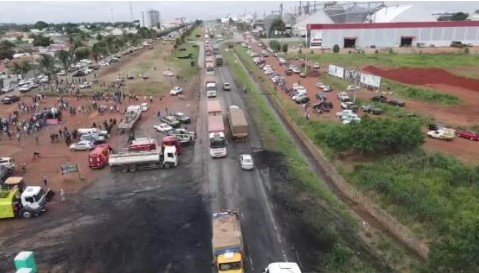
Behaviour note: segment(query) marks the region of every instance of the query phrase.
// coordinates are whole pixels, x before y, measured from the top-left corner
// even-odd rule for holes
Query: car
[[[405,106],[405,102],[400,100],[394,99],[390,100],[387,103],[394,106],[403,107]]]
[[[356,91],[360,90],[360,87],[356,85],[348,85],[346,89],[346,91]]]
[[[69,147],[71,151],[89,151],[94,149],[95,148],[95,144],[91,141],[87,140],[82,140],[78,142],[71,144]]]
[[[361,108],[364,112],[369,113],[376,115],[379,115],[383,113],[383,110],[379,108],[374,105],[362,105]]]
[[[241,154],[240,157],[240,164],[242,169],[246,170],[250,170],[254,169],[254,165],[252,157],[250,154]]]
[[[11,85],[8,85],[2,88],[2,93],[6,93],[14,91],[14,86],[10,84]]]
[[[319,63],[314,63],[313,68],[314,69],[320,69]]]
[[[24,84],[26,85],[22,85],[19,89],[19,91],[23,93],[23,92],[27,92],[31,90],[33,88],[28,84]]]
[[[41,84],[42,83],[48,83],[49,79],[48,76],[45,76],[43,77],[39,80]]]
[[[105,61],[102,61],[97,64],[100,66],[109,66],[109,63]]]
[[[355,114],[352,115],[350,115],[344,118],[342,121],[343,124],[348,124],[359,123],[361,120],[362,119]]]
[[[170,90],[170,95],[178,95],[183,93],[183,89],[177,86],[175,87],[174,88]]]
[[[353,104],[354,106],[354,103],[349,101],[345,101],[347,102],[342,102],[340,103],[340,107],[343,109],[349,109],[353,110],[350,108]]]
[[[287,62],[286,59],[282,58],[280,58],[278,59],[280,64],[284,65],[288,63]]]
[[[20,100],[20,97],[15,95],[9,95],[2,98],[2,103],[5,104],[11,104]]]
[[[83,77],[87,75],[84,71],[80,70],[75,71],[72,75],[74,77]]]
[[[231,86],[230,83],[225,82],[223,85],[223,90],[226,91],[230,91],[231,90]]]
[[[350,101],[350,99],[349,95],[345,92],[339,92],[337,95],[339,100],[344,102],[349,101]]]
[[[479,134],[475,132],[465,131],[459,131],[455,134],[459,137],[471,140],[472,141],[479,141]]]
[[[380,95],[378,96],[373,96],[371,99],[371,101],[385,103],[387,102],[387,97],[383,96],[384,95]]]
[[[323,89],[326,85],[325,84],[321,82],[317,82],[316,84],[316,88],[317,87],[321,89]]]
[[[127,77],[127,79],[131,80],[134,79],[135,79],[135,78],[134,74],[128,74]]]
[[[167,70],[163,72],[163,75],[166,76],[174,76],[173,72],[168,70]]]
[[[191,123],[191,118],[187,115],[181,112],[176,112],[178,113],[174,113],[173,116],[175,116],[180,123],[185,123],[183,124],[190,123]]]
[[[330,87],[331,86],[326,85],[324,85],[322,89],[323,89],[324,92],[330,92],[334,90]]]
[[[79,85],[80,90],[81,89],[85,89],[90,88],[92,87],[92,83],[90,82],[84,82],[84,83]]]
[[[161,123],[158,125],[154,125],[153,128],[158,131],[161,132],[167,132],[172,130],[173,128],[173,127],[166,123]]]
[[[167,115],[169,116],[162,117],[160,120],[161,122],[166,123],[174,128],[176,128],[180,127],[180,123],[176,117],[172,115]]]
[[[327,99],[327,98],[326,94],[321,93],[317,93],[315,96],[318,100],[322,101],[326,101]]]
[[[188,135],[192,137],[192,139],[196,139],[196,133],[193,131],[188,130],[184,128],[174,128],[168,133],[174,135],[179,134],[183,134]]]
[[[64,70],[62,70],[56,74],[59,76],[65,76],[66,75],[66,71]]]
[[[332,108],[333,110],[333,106],[332,102],[326,101],[322,101],[318,103],[313,105],[312,108],[316,110],[328,111],[329,112]]]
[[[301,78],[306,78],[306,76],[307,76],[305,72],[301,72],[300,75]]]
[[[80,140],[87,140],[92,142],[95,144],[99,144],[104,143],[108,140],[107,139],[104,135],[101,135],[97,133],[88,133],[90,134],[85,134],[81,135]]]
[[[437,130],[432,130],[427,133],[427,136],[431,138],[434,138],[443,140],[447,141],[451,141],[454,139],[455,135],[455,130],[447,128],[440,128]]]
[[[293,74],[293,70],[291,69],[286,69],[285,71],[285,75],[288,76],[292,75]]]
[[[147,103],[142,103],[140,106],[142,112],[146,112],[149,108],[149,104]]]
[[[305,94],[301,94],[303,95],[299,95],[293,100],[298,104],[302,104],[306,103],[310,101],[309,97]]]
[[[18,82],[18,86],[22,86],[27,84],[28,83],[27,80],[23,79]]]
[[[294,74],[300,74],[301,72],[301,70],[297,67],[294,66],[290,68]]]
[[[349,109],[347,109],[336,113],[336,116],[342,120],[348,116],[353,115],[354,115],[353,111]]]

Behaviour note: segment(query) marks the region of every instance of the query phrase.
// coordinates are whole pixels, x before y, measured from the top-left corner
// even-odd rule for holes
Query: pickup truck
[[[455,135],[455,130],[447,128],[440,128],[436,130],[432,130],[427,133],[427,136],[433,138],[449,141],[451,141],[454,139]]]

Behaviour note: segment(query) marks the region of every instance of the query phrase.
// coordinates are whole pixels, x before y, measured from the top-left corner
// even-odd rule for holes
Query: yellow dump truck
[[[2,186],[0,193],[0,219],[5,218],[13,218],[17,217],[30,218],[41,214],[46,210],[47,202],[47,193],[39,186],[25,186],[22,177],[10,177]]]
[[[213,213],[212,226],[212,241],[214,262],[218,272],[235,273],[244,273],[244,252],[243,241],[238,212],[226,210]]]

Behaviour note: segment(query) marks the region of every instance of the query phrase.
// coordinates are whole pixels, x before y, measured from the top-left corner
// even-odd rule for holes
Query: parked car
[[[329,112],[332,108],[333,110],[333,103],[328,101],[322,101],[318,103],[313,105],[312,108],[315,110],[322,112],[323,111],[325,111]]]
[[[178,95],[183,93],[183,89],[177,86],[175,87],[171,90],[170,91],[170,95]]]
[[[250,154],[244,154],[240,155],[240,164],[242,169],[247,170],[252,170],[254,167],[254,165],[252,157]]]
[[[84,82],[84,83],[79,85],[80,90],[81,89],[85,89],[90,88],[92,87],[92,83],[90,82]]]
[[[173,127],[174,128],[180,127],[180,123],[177,119],[177,118],[171,115],[160,118],[160,121],[169,125]]]
[[[107,140],[108,139],[104,136],[97,133],[91,133],[89,134],[85,134],[81,135],[80,140],[87,140],[92,142],[95,144],[101,144],[106,142]]]
[[[348,124],[359,123],[361,120],[361,118],[355,114],[351,115],[350,115],[344,118],[342,121],[343,124]]]
[[[455,130],[447,128],[440,128],[437,130],[432,130],[427,133],[427,136],[431,138],[434,138],[443,140],[447,141],[451,141],[454,139],[455,135]]]
[[[140,106],[142,112],[146,112],[149,108],[149,104],[147,103],[142,103]]]
[[[324,92],[330,92],[334,90],[330,87],[331,86],[326,85],[324,85],[322,89],[323,89]]]
[[[127,79],[131,80],[134,79],[135,79],[135,78],[134,74],[131,74],[131,73],[127,75]]]
[[[87,75],[83,70],[79,70],[75,71],[72,75],[74,77],[83,77]]]
[[[404,107],[405,106],[405,102],[400,100],[394,99],[390,100],[389,99],[388,104],[395,106],[402,107]]]
[[[22,93],[30,91],[32,88],[29,84],[25,84],[21,86],[20,85],[19,91]]]
[[[181,112],[176,112],[178,113],[174,113],[173,116],[175,116],[178,120],[179,121],[181,122],[179,123],[189,123],[191,122],[191,118],[187,115]]]
[[[173,127],[166,123],[161,123],[158,125],[154,125],[153,128],[158,131],[161,132],[167,132],[172,130],[173,128]]]
[[[319,82],[317,84],[316,82],[316,87],[321,88],[319,89],[323,89],[326,85],[324,83],[320,82]]]
[[[371,101],[385,103],[387,102],[387,97],[383,96],[384,95],[380,95],[378,96],[373,96],[371,99]]]
[[[370,113],[375,115],[379,115],[383,113],[383,110],[379,108],[374,105],[362,105],[361,108],[364,112]]]
[[[305,72],[301,72],[300,75],[301,78],[306,78],[306,73]]]
[[[325,101],[327,100],[327,96],[323,93],[318,93],[314,96],[317,96],[315,97],[321,101]]]
[[[285,75],[288,76],[292,75],[293,73],[292,69],[286,69],[285,71]]]
[[[20,100],[20,97],[15,95],[7,95],[9,96],[5,96],[2,100],[2,103],[5,104],[10,104],[16,102]]]
[[[313,68],[314,69],[320,69],[320,67],[319,63],[314,63]]]
[[[348,116],[353,115],[355,115],[352,110],[348,109],[346,110],[344,110],[336,113],[336,116],[342,120]]]
[[[65,76],[66,75],[66,71],[64,70],[62,70],[56,74],[59,76]]]
[[[182,134],[189,135],[193,140],[196,139],[196,133],[193,131],[188,130],[184,128],[174,128],[169,132],[167,133],[172,134]]]
[[[339,92],[337,95],[339,100],[343,102],[350,101],[350,99],[349,95],[345,92]]]
[[[360,87],[356,85],[348,85],[346,89],[346,91],[356,91],[360,89]]]
[[[11,83],[10,85],[3,87],[1,91],[3,92],[1,93],[6,93],[14,91],[14,87]]]
[[[71,151],[86,151],[93,150],[95,147],[94,143],[92,141],[86,140],[82,140],[78,142],[71,144],[69,148],[70,148]]]
[[[475,132],[465,131],[459,131],[455,134],[459,137],[471,140],[472,141],[479,141],[479,134]]]
[[[309,97],[305,94],[301,94],[303,95],[299,95],[295,97],[294,101],[298,104],[302,104],[306,103],[310,101]]]
[[[231,87],[229,83],[225,82],[223,85],[223,90],[226,91],[230,91],[231,89]]]

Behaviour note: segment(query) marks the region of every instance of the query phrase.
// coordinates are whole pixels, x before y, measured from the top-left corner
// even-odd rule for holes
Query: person
[[[47,178],[45,174],[44,174],[42,178],[43,184],[44,182],[45,188],[47,185]]]
[[[34,158],[39,158],[40,157],[40,153],[39,152],[35,150],[33,154],[33,158],[36,159]]]
[[[21,164],[21,169],[23,173],[26,173],[26,165],[23,161]]]
[[[35,136],[36,147],[37,146],[39,145],[39,140],[38,136]]]
[[[157,117],[160,118],[161,116],[161,111],[158,111],[157,113]]]

